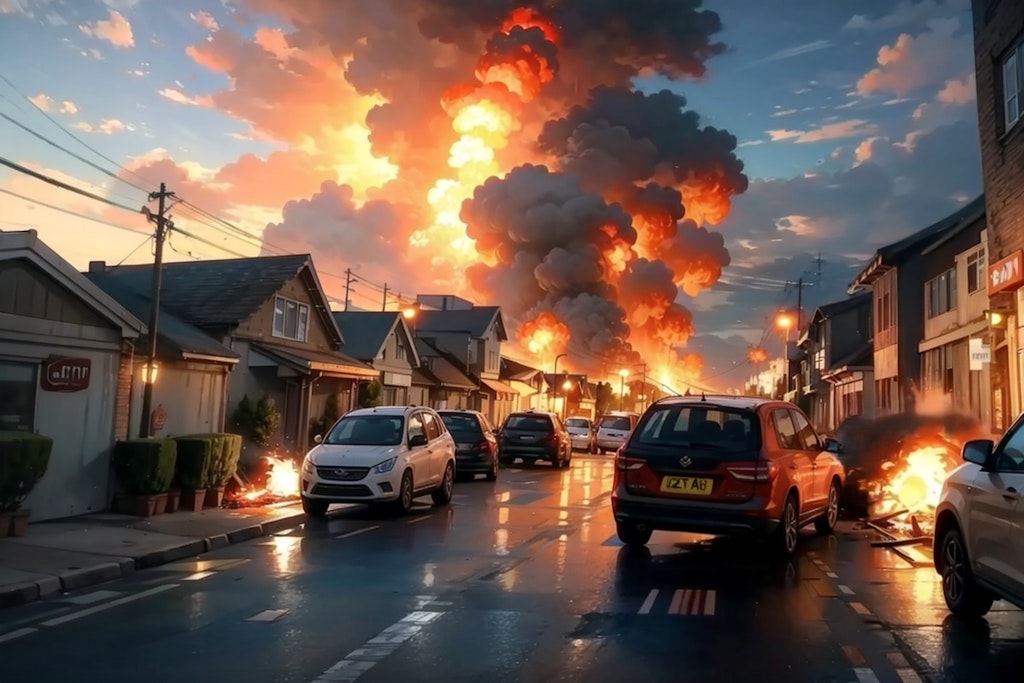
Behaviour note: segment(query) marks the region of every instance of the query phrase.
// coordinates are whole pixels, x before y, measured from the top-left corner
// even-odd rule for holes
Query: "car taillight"
[[[761,483],[774,481],[778,474],[778,467],[773,461],[764,461],[762,462],[732,466],[727,467],[727,471],[736,479],[744,481],[763,482]]]
[[[485,440],[478,444],[478,449],[480,453],[490,453],[491,449],[490,442]]]
[[[621,448],[616,452],[615,459],[615,468],[618,470],[636,470],[642,468],[645,464],[644,460],[634,458],[630,458],[622,454],[622,450]]]

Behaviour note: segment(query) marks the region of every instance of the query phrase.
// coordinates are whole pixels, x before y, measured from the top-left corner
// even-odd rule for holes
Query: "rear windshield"
[[[614,416],[604,416],[599,423],[600,428],[625,431],[629,431],[631,427],[630,419],[628,417]]]
[[[585,428],[589,427],[589,420],[581,418],[569,418],[566,422],[566,426],[570,428]]]
[[[760,447],[760,435],[756,416],[752,411],[730,409],[713,406],[670,405],[649,410],[633,435],[633,443],[644,445],[683,447],[689,446],[722,449],[732,451],[756,449]]]
[[[506,429],[532,431],[549,433],[553,431],[552,424],[550,418],[543,416],[510,415],[506,424]]]
[[[442,420],[448,429],[452,433],[480,435],[482,431],[479,420],[475,415],[443,413],[441,415]]]

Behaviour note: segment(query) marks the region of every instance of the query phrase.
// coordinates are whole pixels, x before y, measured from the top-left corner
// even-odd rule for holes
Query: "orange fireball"
[[[545,312],[540,314],[533,320],[523,324],[520,331],[521,344],[530,354],[539,359],[547,360],[565,352],[568,346],[571,336],[568,326],[557,318],[553,313]]]

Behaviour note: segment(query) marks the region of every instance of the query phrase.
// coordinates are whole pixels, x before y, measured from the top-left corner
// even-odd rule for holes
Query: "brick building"
[[[1024,115],[1024,6],[1020,0],[972,0],[978,114],[988,232],[988,278],[993,425],[997,429],[1005,428],[1022,409],[1021,391],[1023,367],[1019,353],[1024,347],[1024,265]]]

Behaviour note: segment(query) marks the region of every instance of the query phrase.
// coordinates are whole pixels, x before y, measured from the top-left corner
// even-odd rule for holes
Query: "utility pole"
[[[383,289],[383,300],[382,311],[387,311],[388,294],[389,289],[387,283],[385,283]]]
[[[175,196],[173,192],[167,192],[165,183],[160,183],[160,190],[149,195],[150,200],[158,200],[158,213],[156,217],[155,254],[152,276],[151,308],[148,329],[148,339],[149,343],[139,435],[143,438],[151,437],[151,415],[156,363],[158,326],[162,277],[163,253],[163,245],[167,235],[166,198]]]
[[[350,268],[346,268],[346,274],[345,297],[344,306],[344,311],[349,311],[350,299],[351,287],[353,278],[352,273]]]
[[[797,290],[798,305],[796,331],[798,338],[801,333],[802,325],[802,312],[803,288],[813,286],[814,283],[806,282],[802,276],[796,281],[786,281],[786,287],[795,286]]]

